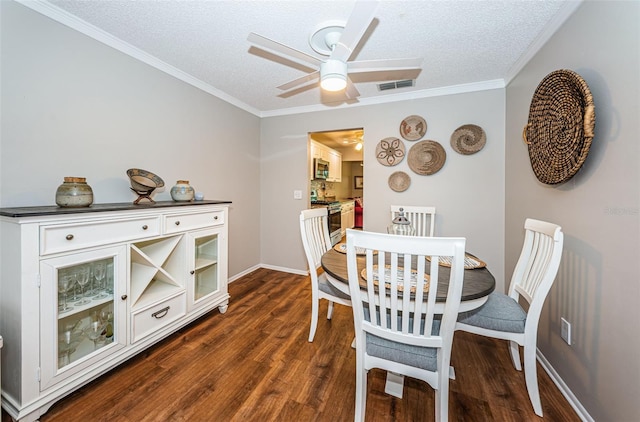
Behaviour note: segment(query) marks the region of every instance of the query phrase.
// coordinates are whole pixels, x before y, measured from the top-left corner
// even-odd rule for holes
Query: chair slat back
[[[314,271],[321,266],[321,258],[324,253],[331,248],[331,242],[328,230],[328,213],[327,208],[318,208],[314,209],[303,210],[300,215],[300,226],[301,236],[305,253],[311,274],[316,272]]]
[[[380,337],[399,342],[426,347],[440,347],[451,342],[460,302],[463,281],[465,238],[408,237],[377,233],[358,231],[347,229],[347,255],[349,283],[356,326],[356,330],[363,330]],[[447,300],[445,304],[439,333],[432,334],[435,306],[438,288],[439,256],[453,256],[453,263],[450,274]],[[365,251],[365,272],[357,267],[356,248]],[[359,296],[364,300],[353,300]]]
[[[408,206],[392,205],[391,208],[391,221],[398,215],[400,208],[403,208],[404,215],[409,220],[416,231],[416,236],[424,236],[433,237],[435,228],[435,217],[436,211],[435,207]]]
[[[509,294],[517,300],[518,296],[522,296],[531,304],[538,298],[543,302],[556,276],[561,258],[563,243],[563,234],[560,226],[550,223],[528,218],[525,222],[525,238],[520,256],[513,274]]]

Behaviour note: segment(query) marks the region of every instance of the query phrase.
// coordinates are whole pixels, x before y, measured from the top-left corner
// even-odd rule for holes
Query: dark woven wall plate
[[[528,122],[523,131],[523,138],[527,145],[533,171],[540,182],[553,185],[565,182],[575,175],[583,164],[587,156],[594,136],[595,118],[595,109],[592,95],[586,82],[576,72],[562,69],[548,74],[539,84],[533,96],[530,107]]]

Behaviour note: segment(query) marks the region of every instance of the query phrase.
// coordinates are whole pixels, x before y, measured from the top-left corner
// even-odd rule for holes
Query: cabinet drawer
[[[186,293],[183,292],[177,296],[168,299],[150,308],[133,314],[132,319],[132,344],[150,334],[157,332],[165,326],[186,314]]]
[[[213,211],[198,213],[183,214],[167,215],[165,219],[165,233],[172,233],[179,232],[220,225],[224,224],[224,211],[221,210],[217,211]]]
[[[127,220],[96,221],[78,224],[47,226],[40,227],[40,254],[43,255],[114,243],[160,235],[160,216],[127,219]]]

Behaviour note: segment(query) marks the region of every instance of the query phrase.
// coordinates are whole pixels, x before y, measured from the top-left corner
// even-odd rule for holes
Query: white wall
[[[509,273],[513,267],[523,238],[522,224],[525,217],[535,217],[560,224],[565,234],[565,246],[559,274],[545,305],[540,323],[538,345],[540,350],[595,421],[640,421],[640,333],[637,308],[640,297],[640,174],[639,170],[640,94],[640,2],[603,2],[589,1],[584,3],[507,87],[506,151],[506,267]],[[587,160],[574,178],[559,186],[548,186],[537,181],[531,169],[527,149],[521,139],[522,130],[527,120],[530,101],[538,83],[550,72],[562,68],[574,70],[584,78],[593,93],[596,112],[595,137]],[[570,347],[560,339],[560,317],[567,318],[572,325],[573,343]]]
[[[485,260],[498,281],[498,288],[503,289],[504,189],[504,122],[505,108],[504,89],[487,91],[320,112],[263,118],[261,128],[261,148],[263,160],[261,170],[263,184],[261,218],[262,262],[271,266],[302,271],[306,270],[298,226],[298,215],[308,205],[308,194],[301,200],[293,200],[293,190],[307,191],[307,133],[346,127],[364,127],[364,220],[365,230],[384,231],[390,222],[389,206],[393,204],[418,205],[432,205],[437,207],[436,234],[444,236],[463,236],[467,238],[467,249]],[[398,166],[388,167],[379,164],[375,157],[375,147],[380,140],[387,137],[400,137],[399,127],[402,120],[413,113],[426,118],[428,129],[424,138],[439,141],[447,152],[446,164],[437,174],[423,177],[410,171],[405,158]],[[485,148],[476,154],[465,157],[453,151],[450,145],[450,134],[459,126],[470,123],[481,125],[488,136]],[[388,186],[388,178],[394,171],[404,171],[412,177],[411,187],[403,193],[393,192]],[[407,151],[415,143],[404,140]]]
[[[143,168],[159,175],[165,181],[166,187],[153,196],[157,200],[170,200],[169,189],[180,179],[186,179],[207,198],[233,201],[230,210],[230,250],[229,271],[230,277],[259,263],[259,193],[260,189],[259,168],[260,155],[259,134],[260,119],[252,115],[16,3],[1,0],[1,55],[0,204],[4,207],[55,204],[55,192],[65,176],[86,177],[94,192],[95,203],[132,202],[137,196],[130,191],[126,170],[133,167]]]

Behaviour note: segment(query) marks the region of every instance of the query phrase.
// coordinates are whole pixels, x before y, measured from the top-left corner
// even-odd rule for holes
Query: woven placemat
[[[474,154],[481,150],[485,146],[486,140],[486,135],[483,129],[479,126],[472,124],[467,124],[461,126],[454,131],[451,137],[450,143],[455,152],[465,155],[469,155]]]
[[[404,280],[402,279],[404,268],[399,266],[397,271],[398,281],[397,287],[398,291],[404,291]],[[411,270],[410,291],[411,293],[415,293],[417,284],[417,271],[413,269]],[[385,282],[384,284],[386,289],[390,289],[390,281],[389,283],[391,267],[390,265],[385,265]],[[373,264],[373,280],[374,286],[379,286],[378,269],[378,264]],[[366,269],[361,269],[361,280],[359,280],[360,286],[366,288],[367,286],[366,279],[367,281],[367,274]],[[430,277],[428,274],[424,274],[424,279],[423,290],[425,293],[429,291],[430,281]]]
[[[440,143],[432,140],[425,140],[417,143],[411,147],[407,155],[408,159],[408,164],[411,170],[420,175],[431,175],[439,171],[443,166],[446,160],[446,152]]]
[[[340,242],[333,246],[333,249],[337,252],[344,254],[348,253],[347,252],[347,246],[345,242]],[[356,255],[362,255],[360,256],[366,255],[366,248],[356,247]],[[376,255],[378,251],[374,251],[373,254]]]
[[[394,166],[400,163],[405,158],[405,148],[404,144],[400,139],[393,137],[389,137],[381,140],[376,147],[376,157],[379,163],[386,166]]]
[[[474,256],[468,253],[465,253],[464,262],[464,269],[475,269],[482,268],[486,267],[486,263]],[[440,256],[438,263],[441,266],[448,267],[452,266],[453,257],[449,256]],[[431,257],[427,255],[426,259],[431,262]]]
[[[595,109],[592,96],[587,84],[577,73],[570,70],[562,69],[550,73],[540,83],[534,93],[530,107],[528,122],[523,131],[523,138],[527,145],[533,171],[540,182],[547,184],[557,184],[565,182],[575,175],[583,164],[588,154],[594,134],[595,120]]]

